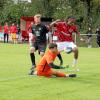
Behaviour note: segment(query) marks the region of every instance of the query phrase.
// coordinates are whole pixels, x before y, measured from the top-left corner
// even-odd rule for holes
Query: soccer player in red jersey
[[[4,26],[4,44],[6,42],[6,38],[7,38],[7,42],[8,44],[9,34],[9,27],[7,21]]]
[[[53,22],[52,22],[50,26],[53,27],[53,25],[56,29],[56,31],[54,33],[58,42],[56,42],[58,46],[58,50],[63,51],[63,50],[67,52],[68,53],[69,53],[73,52],[74,54],[74,56],[73,65],[71,66],[75,67],[75,70],[80,70],[76,68],[77,61],[78,57],[78,48],[74,42],[74,40],[72,36],[73,36],[73,33],[77,33],[78,35],[79,36],[80,36],[80,32],[79,34],[78,29],[76,25],[75,26],[76,19],[73,17],[69,17],[66,22],[64,21],[57,20]],[[83,41],[82,37],[80,40]]]
[[[41,59],[39,63],[36,67],[37,71],[37,75],[40,76],[50,77],[54,76],[59,77],[76,77],[76,74],[65,74],[65,73],[54,70],[52,69],[60,69],[65,68],[57,65],[56,65],[53,63],[55,59],[59,53],[57,48],[57,44],[53,43],[50,43],[49,45],[49,49],[44,55]]]

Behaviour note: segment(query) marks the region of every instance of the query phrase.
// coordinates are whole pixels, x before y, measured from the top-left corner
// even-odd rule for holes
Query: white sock
[[[66,73],[66,77],[69,77],[68,73],[67,75]]]
[[[73,66],[72,64],[73,67],[76,66],[77,62],[77,59],[74,59],[73,62]]]

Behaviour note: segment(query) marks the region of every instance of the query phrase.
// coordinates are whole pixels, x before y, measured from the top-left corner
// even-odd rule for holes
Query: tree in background
[[[76,17],[77,19],[77,23],[79,24],[80,28],[85,29],[87,26],[92,25],[98,26],[96,25],[100,23],[99,17],[100,19],[100,1],[98,0],[32,0],[32,3],[24,2],[22,2],[14,3],[13,0],[0,0],[0,23],[2,24],[6,21],[10,22],[8,23],[15,22],[16,20],[17,24],[19,21],[21,16],[33,16],[37,13],[41,13],[43,16],[44,17],[51,17],[55,19],[64,19],[69,16],[71,15]]]

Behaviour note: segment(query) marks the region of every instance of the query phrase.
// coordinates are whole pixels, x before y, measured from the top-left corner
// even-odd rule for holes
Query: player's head
[[[40,24],[41,22],[41,14],[36,14],[34,17],[34,23],[36,24]]]
[[[6,23],[5,21],[5,25],[8,25],[7,21]]]
[[[71,25],[75,24],[76,20],[76,18],[72,16],[68,17],[66,21],[67,21],[67,24]]]
[[[99,31],[99,28],[97,28],[96,31]]]
[[[12,27],[13,26],[16,24],[12,23]]]
[[[88,29],[90,32],[91,28],[91,27],[89,27]]]
[[[54,53],[58,51],[57,48],[57,44],[55,43],[51,43],[49,44],[49,48],[53,53],[54,51]]]

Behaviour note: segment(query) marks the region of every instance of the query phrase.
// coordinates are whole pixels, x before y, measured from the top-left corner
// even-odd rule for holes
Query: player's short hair
[[[41,18],[42,15],[41,14],[38,14],[34,15],[34,18],[38,17],[36,18]]]
[[[77,19],[73,16],[68,16],[66,20],[66,21],[70,21],[75,22],[76,20]]]
[[[50,43],[49,45],[49,49],[52,49],[56,47],[57,49],[57,44],[55,43]]]

